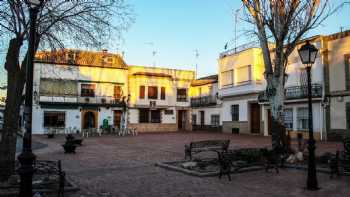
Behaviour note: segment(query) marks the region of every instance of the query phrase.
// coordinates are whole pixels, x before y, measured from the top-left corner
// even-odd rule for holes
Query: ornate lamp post
[[[308,92],[308,120],[309,132],[308,149],[309,153],[308,164],[307,189],[310,190],[315,190],[319,189],[318,184],[316,172],[315,151],[316,147],[315,146],[315,142],[313,132],[313,126],[312,103],[312,98],[311,75],[311,68],[314,63],[317,56],[318,50],[317,48],[308,41],[307,40],[306,44],[301,47],[298,51],[300,57],[303,64],[306,65],[307,76]]]
[[[35,48],[36,25],[36,21],[39,9],[43,1],[44,0],[25,0],[29,8],[30,20],[30,28],[29,37],[28,52],[26,74],[25,104],[24,112],[25,128],[26,131],[23,138],[23,144],[22,153],[17,157],[21,165],[19,171],[21,181],[20,182],[20,190],[19,197],[32,197],[32,186],[33,168],[33,164],[36,158],[32,151],[32,141],[31,137],[32,131],[32,115],[33,93],[33,67]]]

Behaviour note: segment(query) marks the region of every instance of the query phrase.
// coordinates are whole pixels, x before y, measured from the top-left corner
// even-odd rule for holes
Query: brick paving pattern
[[[64,154],[61,145],[64,141],[64,137],[60,136],[53,139],[48,139],[43,136],[35,136],[34,140],[48,143],[49,147],[35,151],[39,159],[62,160],[64,169],[67,173],[69,179],[81,189],[79,192],[66,194],[72,197],[96,197],[100,196],[121,197],[209,197],[240,196],[244,197],[287,196],[328,196],[348,196],[350,192],[350,177],[345,177],[330,179],[329,175],[320,173],[318,175],[321,190],[314,192],[306,191],[304,187],[306,179],[306,172],[292,169],[282,169],[280,173],[259,171],[234,174],[230,183],[225,176],[221,180],[216,177],[199,178],[153,166],[157,162],[180,160],[184,158],[184,144],[197,140],[218,139],[231,139],[230,148],[253,147],[265,147],[270,145],[270,138],[268,137],[199,132],[190,133],[157,133],[123,137],[112,136],[92,137],[84,139],[83,146],[78,148],[76,154]],[[338,149],[342,150],[342,144],[329,142],[318,142],[317,147],[317,155],[328,151],[333,152]]]

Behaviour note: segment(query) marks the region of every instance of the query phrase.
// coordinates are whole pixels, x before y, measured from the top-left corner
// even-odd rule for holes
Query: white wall
[[[233,101],[225,100],[222,105],[222,117],[223,115],[222,121],[232,121],[231,109],[231,105],[239,104],[239,121],[248,121],[248,102],[250,101],[254,101],[254,99],[243,99],[241,100],[237,100]]]
[[[198,108],[192,109],[192,114],[195,114],[196,116],[196,124],[199,125],[200,125],[200,120],[201,118],[200,111],[204,111],[204,124],[207,125],[211,125],[211,116],[214,115],[219,115],[220,117],[220,125],[222,125],[222,108],[218,107],[201,107],[203,108]]]
[[[323,116],[324,114],[323,110],[320,104],[321,103],[313,103],[313,126],[314,132],[323,132],[324,118]],[[298,130],[297,119],[297,112],[298,108],[302,107],[306,107],[308,106],[307,103],[302,103],[298,104],[287,104],[285,105],[285,109],[292,109],[293,111],[293,131],[300,131]],[[267,127],[268,121],[268,115],[267,110],[271,107],[265,106],[263,108],[264,110],[262,114],[262,119],[264,122],[264,135],[267,135],[268,133],[267,128],[268,130],[268,125]]]
[[[161,111],[162,123],[167,123],[176,124],[177,122],[177,112],[175,107],[170,107],[166,109],[169,110],[173,110],[173,114],[171,115],[169,115],[165,114],[165,110],[163,110]]]
[[[113,112],[109,107],[109,109],[102,107],[100,107],[100,111],[98,113],[98,127],[102,126],[103,124],[103,120],[106,119],[108,120],[108,124],[111,125],[113,125]]]
[[[80,109],[46,109],[48,108],[43,109],[36,105],[34,106],[33,107],[33,111],[32,130],[33,134],[43,134],[45,130],[44,127],[44,112],[47,111],[54,111],[65,112],[65,116],[66,128],[69,127],[75,127],[79,130],[81,131],[81,114],[79,110]]]

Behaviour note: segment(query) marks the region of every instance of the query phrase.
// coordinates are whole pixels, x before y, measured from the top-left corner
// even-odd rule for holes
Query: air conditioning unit
[[[150,107],[152,108],[156,107],[156,101],[150,101]]]
[[[105,104],[106,103],[106,99],[105,98],[101,98],[101,103]]]

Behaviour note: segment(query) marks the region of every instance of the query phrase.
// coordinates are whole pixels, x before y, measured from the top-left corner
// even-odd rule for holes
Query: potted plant
[[[75,140],[66,140],[65,144],[62,145],[62,146],[64,149],[65,153],[75,153],[75,150],[77,146],[74,141]]]
[[[47,135],[47,136],[49,139],[54,138],[55,134],[55,130],[53,129],[49,129]]]

